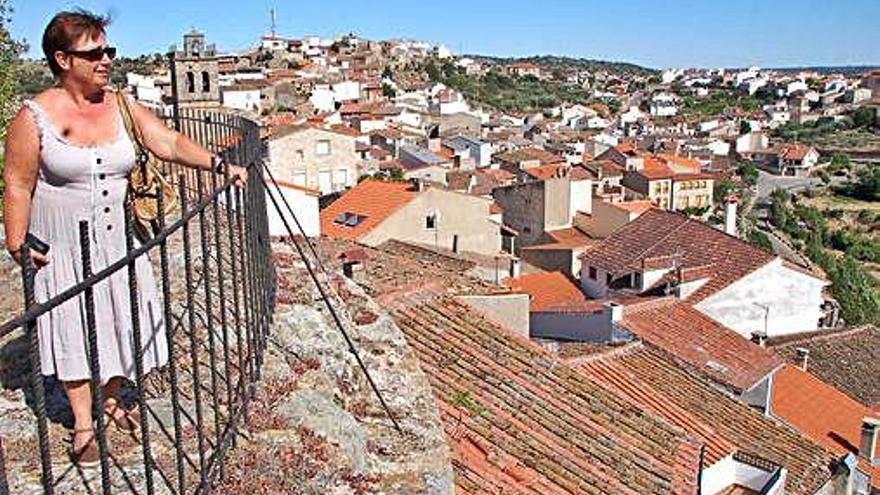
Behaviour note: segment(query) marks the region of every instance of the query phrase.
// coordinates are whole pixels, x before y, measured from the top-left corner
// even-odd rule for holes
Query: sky
[[[112,15],[114,21],[109,30],[110,43],[119,47],[123,56],[167,51],[172,44],[181,44],[183,33],[196,27],[223,52],[234,52],[257,44],[260,35],[269,31],[271,6],[277,7],[277,34],[293,37],[308,35],[330,36],[352,32],[369,39],[408,38],[443,44],[456,53],[504,56],[560,55],[635,63],[652,68],[691,67],[778,67],[832,65],[880,65],[880,0],[455,0],[425,1],[403,0],[102,0],[10,0],[13,7],[11,30],[16,39],[25,39],[31,46],[28,56],[41,57],[40,40],[44,27],[57,11],[78,7]]]

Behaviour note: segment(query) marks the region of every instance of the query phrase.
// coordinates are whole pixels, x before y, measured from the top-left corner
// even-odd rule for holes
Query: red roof
[[[687,304],[678,302],[673,298],[663,298],[662,303],[654,302],[644,305],[626,306],[621,325],[648,342],[666,350],[717,382],[740,392],[747,390],[783,364],[782,359],[774,353],[753,343]]]
[[[525,161],[539,161],[542,165],[561,164],[565,162],[564,158],[542,149],[533,147],[505,152],[494,155],[497,160],[509,163],[518,164]]]
[[[771,400],[773,414],[779,417],[830,450],[844,455],[848,453],[858,454],[861,437],[861,429],[863,418],[870,417],[880,420],[880,415],[809,373],[794,365],[787,365],[774,376]],[[864,458],[859,457],[859,468],[871,475],[873,488],[880,490],[880,466],[872,466]]]
[[[703,379],[678,363],[670,353],[646,343],[642,348],[619,353],[613,351],[588,360],[578,368],[584,371],[592,381],[627,398],[644,410],[660,415],[706,444],[709,461],[725,457],[731,452],[731,445],[738,451],[765,459],[788,470],[786,493],[793,495],[814,495],[832,476],[831,468],[837,457],[803,435],[721,391],[713,383]]]
[[[414,199],[419,193],[408,183],[390,182],[368,179],[361,182],[326,208],[320,212],[321,230],[324,235],[336,238],[357,240],[361,238],[394,213]],[[354,214],[364,217],[354,226],[348,226],[339,222],[344,214]]]
[[[672,268],[674,262],[679,267],[684,269],[701,267],[709,280],[685,299],[691,303],[696,303],[712,295],[773,260],[774,256],[739,239],[681,214],[658,209],[650,209],[634,220],[622,226],[594,247],[580,256],[585,264],[598,267],[617,275],[622,275],[651,268]]]
[[[618,494],[693,494],[696,490],[696,478],[699,462],[699,446],[679,429],[633,406],[583,377],[538,346],[490,321],[481,313],[449,298],[408,305],[393,315],[419,359],[422,370],[427,374],[439,404],[441,418],[452,452],[452,462],[456,477],[456,493],[467,495],[507,494],[533,495]]]
[[[778,155],[780,159],[802,161],[810,151],[816,151],[813,147],[800,144],[787,144],[789,145],[784,145],[779,148]]]
[[[557,165],[541,165],[543,166],[534,167],[526,169],[525,172],[529,175],[538,180],[544,180],[549,179],[555,176],[561,168],[565,168],[565,166]]]
[[[535,244],[523,248],[523,250],[568,250],[590,246],[598,242],[598,240],[584,233],[580,230],[576,228],[566,228],[544,232],[552,241],[541,244]]]
[[[607,203],[610,205],[636,215],[640,215],[645,212],[655,207],[654,203],[649,200],[634,200],[632,201],[628,201],[613,203]]]
[[[505,284],[516,290],[530,295],[530,311],[535,312],[543,311],[549,308],[563,303],[582,302],[587,298],[576,284],[561,272],[539,272],[525,275],[518,278],[505,280]]]

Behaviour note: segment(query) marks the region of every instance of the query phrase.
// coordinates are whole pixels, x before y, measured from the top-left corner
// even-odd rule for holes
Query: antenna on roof
[[[270,9],[271,25],[270,26],[271,35],[273,38],[276,37],[276,8],[274,2],[273,5]]]

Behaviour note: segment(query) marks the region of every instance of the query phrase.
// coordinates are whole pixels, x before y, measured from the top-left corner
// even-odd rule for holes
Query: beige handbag
[[[166,215],[179,207],[177,194],[171,183],[163,176],[155,158],[144,145],[143,135],[133,116],[131,105],[122,90],[117,90],[117,101],[127,133],[135,147],[136,155],[136,164],[129,174],[129,190],[136,230],[143,241],[149,239],[153,234],[158,233],[158,217],[159,213],[158,202],[159,195],[162,195]]]

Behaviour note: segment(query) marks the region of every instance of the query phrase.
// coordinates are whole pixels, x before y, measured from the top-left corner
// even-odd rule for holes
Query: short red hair
[[[80,9],[73,11],[64,11],[55,15],[45,29],[42,40],[42,48],[48,64],[53,74],[57,76],[62,70],[55,60],[55,52],[69,50],[84,34],[93,40],[105,33],[105,29],[111,22],[110,16],[100,16]]]

